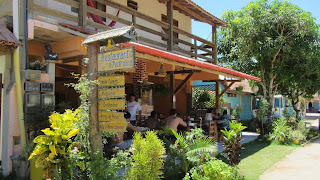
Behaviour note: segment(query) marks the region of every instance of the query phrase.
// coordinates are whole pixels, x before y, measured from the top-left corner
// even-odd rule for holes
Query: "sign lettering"
[[[98,93],[98,97],[99,99],[116,98],[123,98],[125,95],[125,88],[123,87],[119,88],[111,88],[103,89],[99,89]]]
[[[110,99],[106,100],[102,100],[98,101],[98,110],[124,110],[125,108],[125,100],[123,99]]]
[[[98,54],[98,72],[102,72],[118,70],[125,70],[134,69],[135,63],[135,52],[134,47],[131,47],[123,49],[114,51],[104,52]]]
[[[99,122],[99,130],[102,132],[123,132],[127,129],[126,128],[124,121],[123,123],[119,123],[103,122]]]
[[[108,122],[121,123],[125,122],[124,113],[118,112],[105,112],[101,111],[103,112],[98,112],[98,118],[101,123],[101,121],[105,122]]]
[[[125,76],[123,75],[119,75],[121,76],[100,76],[98,79],[99,86],[124,86],[125,84]]]

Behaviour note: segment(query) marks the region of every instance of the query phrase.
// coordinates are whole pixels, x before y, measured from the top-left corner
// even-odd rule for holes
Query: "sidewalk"
[[[262,180],[288,180],[286,179],[295,180],[299,180],[303,179],[308,180],[316,180],[320,179],[319,171],[320,165],[320,138],[311,142],[304,147],[299,147],[289,155],[284,158],[277,163],[261,175],[260,178]],[[307,118],[307,122],[310,122],[313,128],[318,128],[318,123],[317,118],[319,117],[319,113],[307,113],[306,120]]]

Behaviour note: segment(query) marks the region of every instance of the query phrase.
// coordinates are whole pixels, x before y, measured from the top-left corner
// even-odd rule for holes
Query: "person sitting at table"
[[[152,111],[150,116],[147,121],[147,127],[151,130],[159,130],[160,128],[160,124],[158,120],[159,115],[156,111]]]
[[[164,122],[165,122],[165,125],[169,127],[175,131],[177,132],[177,129],[178,125],[183,125],[181,126],[187,127],[187,123],[183,121],[184,120],[179,117],[178,117],[175,109],[171,109],[170,112],[170,116],[166,118]]]
[[[212,119],[215,120],[219,120],[220,118],[220,113],[218,113],[218,109],[214,108],[213,109],[212,113],[213,111],[212,115]]]
[[[222,117],[221,115],[222,123],[221,128],[224,129],[225,129],[229,130],[230,128],[229,124],[230,120],[230,116],[227,114],[227,110],[224,110],[223,113]]]
[[[132,139],[128,140],[123,140],[124,138],[124,132],[119,132],[114,135],[111,141],[111,146],[113,147],[117,147],[122,150],[129,149],[131,146],[133,142],[133,140]],[[130,123],[130,119],[131,115],[129,112],[125,112],[124,116],[127,121],[126,130],[131,130],[135,132],[141,132],[140,130],[135,127]]]

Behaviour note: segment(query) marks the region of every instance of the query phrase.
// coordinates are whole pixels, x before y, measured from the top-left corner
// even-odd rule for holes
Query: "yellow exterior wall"
[[[138,3],[138,11],[154,18],[161,21],[161,14],[167,15],[166,5],[163,3],[159,3],[159,1],[157,0],[133,0]],[[177,20],[178,22],[179,28],[182,29],[187,32],[191,33],[191,18],[184,15],[175,10],[174,10],[173,14],[173,18]],[[118,0],[114,2],[116,2],[125,6],[127,6],[127,0]]]

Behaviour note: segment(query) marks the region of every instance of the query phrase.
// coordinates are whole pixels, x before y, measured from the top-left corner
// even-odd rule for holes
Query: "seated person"
[[[218,109],[214,108],[213,109],[212,113],[213,111],[212,115],[212,119],[215,120],[219,120],[220,118],[220,113],[218,113]]]
[[[119,132],[115,135],[114,135],[111,141],[111,146],[113,147],[117,147],[122,150],[130,148],[133,142],[132,139],[123,141],[124,132]],[[125,112],[124,116],[126,119],[128,123],[126,127],[127,130],[131,130],[135,132],[141,132],[140,130],[135,127],[130,123],[130,119],[131,115],[129,112]]]
[[[224,128],[229,129],[230,129],[229,123],[230,121],[230,116],[228,115],[226,110],[223,111],[223,116],[222,114],[221,118],[223,121],[221,127],[222,129],[226,129]]]
[[[152,111],[150,116],[147,121],[147,127],[151,130],[159,130],[160,128],[160,124],[158,120],[159,115],[158,114],[156,111]]]
[[[170,112],[170,116],[165,119],[164,121],[166,126],[170,127],[172,129],[177,132],[177,129],[178,125],[183,125],[181,126],[187,127],[187,123],[183,121],[180,117],[177,117],[177,114],[175,109],[171,109]]]

